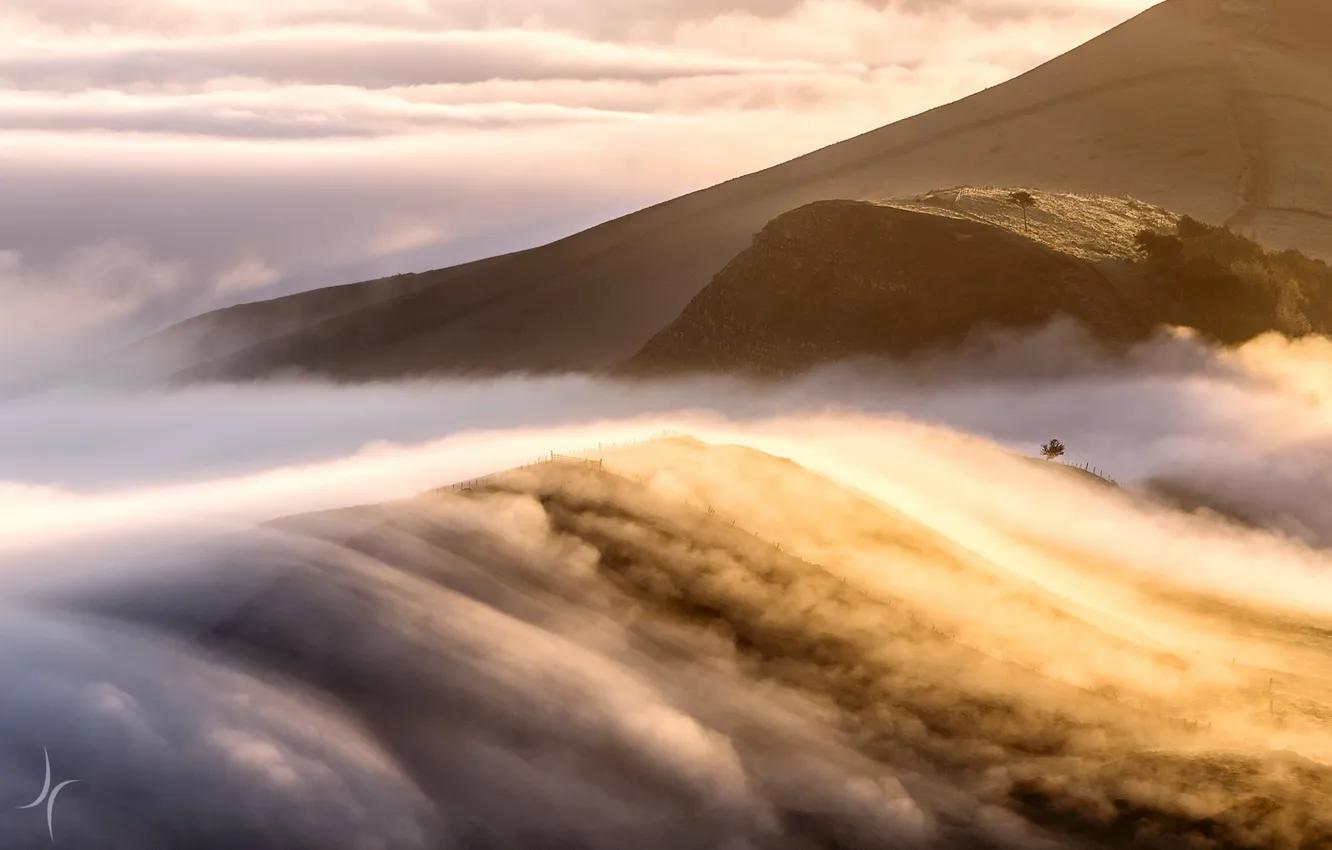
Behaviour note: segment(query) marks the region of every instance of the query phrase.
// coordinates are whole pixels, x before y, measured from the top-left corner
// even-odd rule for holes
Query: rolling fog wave
[[[444,387],[303,389],[302,410],[281,407],[282,390],[227,388],[154,398],[198,429],[175,454],[176,474],[133,476],[134,452],[152,455],[153,421],[124,398],[122,423],[104,437],[129,449],[127,462],[78,477],[75,441],[48,427],[46,463],[11,479],[0,529],[0,654],[9,678],[0,693],[0,838],[22,845],[87,847],[614,848],[1296,847],[1331,843],[1332,678],[1329,483],[1328,348],[1266,339],[1230,356],[1175,340],[1121,369],[1086,363],[1076,378],[1045,374],[1049,340],[1008,352],[1009,373],[830,371],[820,395],[781,416],[785,387],[721,393],[712,383],[639,388],[616,419],[599,411],[595,384],[558,416],[525,419],[523,430],[485,428],[487,397],[521,401],[523,384],[472,385],[452,424],[407,423],[383,433],[370,414],[340,435],[327,413],[378,398],[380,417],[463,397]],[[331,437],[292,454],[254,418],[262,397],[292,423],[311,416]],[[1122,489],[1021,455],[1054,436],[1121,479]],[[419,491],[527,461],[541,452],[602,444],[602,451],[491,476],[468,490]],[[239,471],[222,478],[201,434],[230,432]],[[70,397],[41,397],[5,420],[12,434],[41,420]],[[16,809],[39,796],[48,754],[54,783],[74,779],[51,808]],[[415,428],[430,441],[361,449],[362,427],[389,441]],[[608,446],[668,426],[700,438]]]

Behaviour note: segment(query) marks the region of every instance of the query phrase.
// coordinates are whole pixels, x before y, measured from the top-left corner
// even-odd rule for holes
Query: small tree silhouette
[[[1058,439],[1052,439],[1041,447],[1041,453],[1044,458],[1048,460],[1053,460],[1065,454],[1065,446]]]
[[[1037,205],[1036,199],[1031,193],[1024,190],[1020,190],[1011,193],[1009,196],[1010,203],[1017,205],[1022,209],[1024,222],[1024,231],[1029,233],[1028,209]]]

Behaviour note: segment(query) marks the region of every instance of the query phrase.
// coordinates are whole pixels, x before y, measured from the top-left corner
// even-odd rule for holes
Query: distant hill
[[[1031,192],[1036,204],[1024,215],[1007,190],[952,189],[893,203],[820,201],[775,218],[674,320],[619,369],[626,374],[655,375],[695,371],[738,371],[779,375],[851,357],[870,355],[898,357],[956,344],[986,327],[1035,328],[1059,317],[1072,318],[1112,348],[1139,342],[1162,325],[1187,325],[1225,343],[1237,343],[1273,329],[1287,334],[1332,333],[1332,268],[1295,252],[1271,253],[1244,237],[1130,199]]]
[[[676,316],[767,221],[820,199],[875,200],[914,195],[945,184],[1034,186],[1045,190],[1136,197],[1210,223],[1225,223],[1272,246],[1332,259],[1332,8],[1325,0],[1167,0],[1126,24],[1006,84],[785,163],[612,221],[549,245],[455,268],[233,308],[190,320],[147,341],[136,350],[139,361],[164,361],[184,379],[251,378],[291,369],[353,380],[445,372],[596,370],[630,357]]]

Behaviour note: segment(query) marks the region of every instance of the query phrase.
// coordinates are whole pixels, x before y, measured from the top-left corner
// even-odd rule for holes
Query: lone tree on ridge
[[[1028,209],[1037,205],[1036,198],[1029,192],[1024,190],[1020,190],[1011,193],[1009,196],[1010,203],[1017,205],[1022,209],[1024,222],[1024,231],[1029,233]]]
[[[1053,460],[1065,454],[1065,447],[1063,443],[1056,439],[1052,439],[1041,447],[1041,455],[1047,460]]]

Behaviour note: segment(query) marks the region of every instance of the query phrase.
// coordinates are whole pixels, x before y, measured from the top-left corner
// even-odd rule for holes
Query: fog
[[[573,377],[350,387],[281,383],[152,391],[54,390],[7,399],[0,414],[0,650],[9,679],[0,695],[0,835],[15,846],[150,847],[1074,847],[1085,839],[1121,846],[1291,847],[1327,841],[1329,650],[1332,444],[1332,343],[1263,338],[1236,351],[1216,351],[1184,335],[1165,335],[1112,364],[1058,328],[907,366],[850,363],[777,385],[702,379],[639,385]],[[1121,486],[1031,456],[1051,437]],[[45,749],[59,803],[25,809],[42,792]],[[593,461],[529,464],[552,451]],[[643,442],[667,428],[693,438]],[[470,489],[420,494],[462,480]]]

